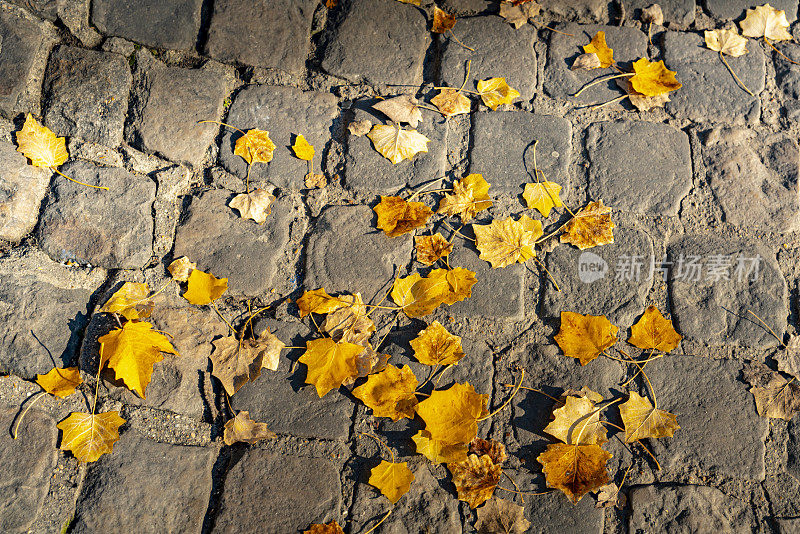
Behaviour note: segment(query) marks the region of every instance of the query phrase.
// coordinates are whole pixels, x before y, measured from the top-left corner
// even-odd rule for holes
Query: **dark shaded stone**
[[[59,0],[8,0],[10,3],[18,5],[25,8],[40,17],[51,22],[55,22],[58,17],[58,8]]]
[[[776,55],[774,63],[776,76],[775,77],[777,83],[784,97],[784,107],[787,117],[791,120],[796,120],[800,114],[800,66],[796,65],[780,56]],[[800,62],[800,46],[784,42],[779,45],[776,45],[782,53],[792,61]]]
[[[195,46],[200,28],[200,14],[203,0],[141,0],[133,3],[128,0],[92,0],[91,22],[104,34],[122,37],[149,47],[172,49],[187,49]]]
[[[34,228],[38,219],[40,204],[47,191],[52,173],[48,169],[39,168],[29,165],[26,158],[10,143],[0,142],[0,239],[17,243]]]
[[[37,59],[47,54],[51,45],[44,27],[27,17],[22,16],[17,10],[3,8],[0,12],[0,113],[10,117],[21,111],[29,111],[38,112],[39,107],[40,85],[44,67]]]

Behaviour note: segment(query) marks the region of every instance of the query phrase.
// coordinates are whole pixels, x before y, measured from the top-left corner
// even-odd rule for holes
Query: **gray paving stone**
[[[51,474],[56,464],[56,443],[58,432],[51,417],[38,410],[34,409],[27,413],[19,428],[17,439],[13,440],[9,431],[0,432],[0,470],[3,474],[3,479],[0,483],[0,530],[10,534],[26,533],[37,516],[48,491]],[[0,409],[0,425],[4,429],[11,429],[19,412],[19,407],[14,406]]]
[[[787,472],[800,482],[800,418],[795,417],[789,425],[788,430],[789,438],[786,444],[787,452]]]
[[[800,518],[790,518],[788,519],[777,519],[776,521],[778,528],[778,532],[781,534],[793,534],[800,531]]]
[[[115,54],[67,46],[58,46],[50,56],[44,84],[43,97],[45,103],[44,124],[60,136],[78,137],[90,142],[115,147],[122,142],[125,119],[128,109],[128,101],[132,78],[126,57]]]
[[[40,59],[45,58],[51,46],[49,37],[44,27],[27,17],[21,16],[18,10],[4,8],[0,13],[0,112],[9,118],[19,112],[27,111],[38,112],[39,107],[40,85],[45,63]]]
[[[328,458],[305,458],[256,449],[248,449],[228,471],[213,532],[232,533],[257,533],[280,534],[305,530],[313,523],[321,523],[336,520],[341,524],[341,486],[338,470]]]
[[[542,0],[540,3],[544,11],[560,19],[575,20],[579,22],[607,22],[609,17],[609,6],[610,2],[606,0],[571,0],[569,3],[562,0]]]
[[[657,396],[659,408],[674,413],[681,428],[672,437],[648,441],[664,470],[662,480],[690,475],[720,476],[751,480],[764,480],[765,474],[764,454],[765,450],[764,440],[768,431],[769,421],[757,414],[748,386],[737,379],[743,365],[734,360],[714,360],[706,357],[675,354],[651,362],[646,370]]]
[[[637,28],[594,25],[582,25],[570,23],[558,26],[558,30],[575,36],[571,37],[550,31],[546,70],[544,74],[544,90],[550,97],[561,99],[579,105],[605,102],[621,95],[621,91],[614,80],[592,87],[576,98],[571,96],[588,83],[611,73],[611,69],[596,69],[589,71],[570,69],[576,57],[583,53],[583,46],[589,43],[598,31],[605,31],[607,44],[614,50],[614,60],[625,69],[634,61],[647,55],[647,36]]]
[[[135,3],[127,0],[92,0],[91,21],[103,34],[122,37],[149,47],[172,49],[186,49],[195,47],[200,27],[200,16],[202,0],[143,0]]]
[[[425,110],[421,110],[423,117],[416,130],[431,140],[427,145],[428,151],[416,154],[412,160],[405,160],[395,164],[375,150],[372,141],[366,136],[348,136],[345,164],[344,182],[347,187],[359,192],[371,194],[394,194],[405,186],[415,187],[438,177],[443,177],[447,167],[447,155],[448,127],[447,122],[440,114]],[[374,100],[359,103],[353,114],[353,121],[368,120],[374,124],[388,122],[383,114],[370,108]]]
[[[526,499],[524,506],[525,510],[525,517],[532,523],[527,532],[537,534],[601,534],[604,530],[604,514],[602,509],[594,508],[595,500],[587,496],[574,505],[560,492],[556,491],[542,499]],[[544,484],[538,486],[543,488]]]
[[[654,3],[658,3],[661,7],[665,23],[671,28],[676,27],[683,28],[687,27],[695,21],[696,0],[660,0],[657,2],[650,0],[629,0],[625,5],[628,17],[632,20],[641,21],[642,10],[648,7]]]
[[[5,348],[0,354],[0,367],[4,372],[11,373],[26,379],[33,379],[37,373],[46,373],[55,366],[63,367],[74,364],[73,359],[79,347],[82,333],[88,322],[89,302],[92,294],[104,281],[105,273],[101,268],[88,271],[67,268],[53,262],[43,253],[35,249],[20,248],[0,260],[0,272],[3,282],[0,286],[0,319],[5,326],[0,332],[0,344]]]
[[[278,69],[296,74],[303,73],[309,50],[312,15],[318,3],[314,0],[220,0],[215,2],[205,49],[208,56],[223,62]]]
[[[173,257],[187,256],[198,264],[198,268],[212,272],[215,276],[228,278],[229,292],[240,295],[257,296],[269,292],[278,276],[292,277],[294,273],[278,272],[277,267],[289,240],[289,227],[297,217],[288,199],[283,198],[272,204],[272,211],[262,226],[251,220],[241,218],[238,213],[227,205],[234,194],[226,190],[209,190],[191,200],[185,220],[177,228]]]
[[[41,223],[38,232],[42,249],[56,261],[75,261],[82,264],[99,265],[108,268],[141,268],[152,256],[153,220],[151,211],[156,189],[155,183],[146,176],[132,174],[120,168],[106,167],[83,161],[73,161],[64,165],[61,170],[65,175],[85,183],[109,187],[108,191],[87,187],[62,178],[53,182],[40,218]]]
[[[686,338],[716,345],[736,345],[760,348],[774,346],[778,341],[749,315],[749,309],[779,333],[785,330],[788,313],[786,284],[773,254],[757,242],[740,239],[725,239],[711,235],[689,235],[670,244],[668,248],[668,259],[670,263],[669,288],[678,330]],[[722,277],[727,272],[730,279],[716,279],[718,274]],[[715,265],[720,266],[720,272],[716,273]],[[747,274],[751,266],[754,271]],[[730,269],[725,270],[728,261]],[[756,263],[759,269],[755,272]]]
[[[4,142],[0,142],[0,240],[4,240],[17,243],[34,228],[38,219],[40,205],[49,185],[52,173],[48,170],[29,165],[26,158],[19,153],[14,145]]]
[[[335,96],[319,92],[304,92],[293,87],[249,86],[236,95],[226,118],[226,122],[245,131],[256,128],[269,131],[270,137],[276,146],[272,161],[268,164],[258,163],[253,165],[250,171],[251,183],[266,180],[279,187],[297,191],[305,188],[304,177],[308,171],[308,162],[296,158],[291,148],[297,135],[303,135],[308,142],[316,148],[313,163],[315,172],[321,172],[324,151],[332,135],[333,124],[339,113]],[[229,130],[224,133],[220,147],[219,161],[225,170],[245,180],[248,164],[239,156],[233,154],[235,142],[243,134]]]
[[[450,14],[455,14],[457,17],[497,12],[498,9],[495,1],[491,0],[441,0],[438,4],[440,8]]]
[[[103,43],[104,37],[90,24],[90,12],[91,8],[89,0],[57,0],[57,5],[60,22],[87,48],[97,48]]]
[[[752,9],[762,4],[757,1],[751,0],[705,0],[705,4],[706,8],[713,17],[725,21],[734,19],[737,20],[744,17],[748,8]],[[785,11],[787,20],[790,24],[796,20],[798,9],[798,0],[775,0],[768,3],[776,9]]]
[[[82,492],[78,499],[76,514],[71,530],[78,533],[123,531],[135,525],[138,532],[146,533],[179,532],[200,532],[212,487],[211,470],[216,455],[214,449],[176,445],[151,441],[133,429],[122,433],[111,454],[104,455],[88,469]]]
[[[521,197],[525,183],[534,182],[533,157],[533,143],[538,140],[536,158],[538,167],[549,180],[557,182],[568,190],[570,183],[569,169],[572,157],[572,127],[569,121],[560,117],[548,115],[538,115],[525,112],[489,112],[473,114],[472,137],[472,148],[469,153],[470,173],[482,173],[485,180],[491,184],[489,195],[506,194]]]
[[[202,120],[219,120],[223,111],[224,101],[228,92],[229,81],[222,70],[214,67],[212,63],[201,69],[170,68],[155,60],[148,51],[141,51],[137,56],[137,78],[134,104],[130,112],[129,142],[143,151],[155,153],[167,159],[196,166],[201,163],[209,147],[213,143],[219,127],[213,124],[197,124]]]
[[[707,135],[703,153],[707,179],[716,199],[722,207],[726,222],[757,232],[788,232],[800,229],[800,197],[798,193],[798,174],[800,166],[800,152],[793,136],[781,135],[748,135],[748,131],[716,129]]]
[[[800,483],[795,477],[785,473],[781,472],[768,475],[762,484],[770,501],[771,510],[776,517],[796,517],[800,516]]]
[[[776,81],[785,98],[783,103],[787,118],[791,120],[796,120],[800,114],[800,66],[795,65],[781,57],[776,55],[774,63],[776,76],[775,77]],[[782,53],[793,61],[800,61],[800,47],[789,43],[782,43],[778,47]]]
[[[645,299],[652,284],[650,268],[653,255],[653,247],[650,237],[639,228],[618,223],[614,230],[614,243],[591,248],[582,251],[569,244],[561,244],[548,254],[546,260],[547,267],[559,284],[561,291],[556,291],[552,284],[546,284],[542,309],[544,314],[551,317],[560,317],[561,311],[570,311],[587,315],[606,315],[612,323],[622,328],[633,323],[634,317],[642,313],[645,307]],[[603,275],[596,279],[588,275],[587,269],[596,264]]]
[[[536,58],[533,46],[536,39],[536,31],[530,23],[517,30],[499,16],[459,19],[453,30],[460,40],[476,51],[471,52],[448,36],[443,40],[441,62],[441,83],[445,85],[458,88],[462,86],[466,72],[467,61],[471,59],[470,76],[465,86],[469,90],[477,90],[477,81],[493,77],[504,77],[509,85],[521,93],[522,101],[530,100],[533,96],[536,86]]]
[[[55,22],[58,17],[58,0],[7,0],[11,3],[25,8],[40,17],[51,22]]]
[[[747,502],[730,496],[715,488],[695,485],[669,486],[654,485],[634,487],[629,493],[631,512],[629,520],[629,533],[634,534],[643,534],[649,532],[720,532],[742,534],[756,531],[757,523]]]
[[[345,4],[345,16],[334,27],[323,52],[321,66],[327,73],[355,82],[365,82],[375,84],[401,84],[418,85],[422,83],[424,57],[430,41],[425,14],[417,7],[392,0],[352,0]],[[367,49],[371,52],[369,61],[364,61],[364,53]]]
[[[759,98],[751,96],[740,87],[719,58],[719,54],[706,48],[701,34],[692,33],[666,32],[663,39],[664,47],[664,62],[667,68],[677,72],[676,79],[684,86],[668,94],[672,100],[666,104],[667,111],[677,117],[702,122],[753,123],[759,120],[761,110]],[[751,46],[748,53],[739,57],[727,57],[727,61],[743,83],[756,95],[765,88],[765,60],[761,47]]]
[[[333,206],[325,209],[317,220],[315,230],[310,236],[307,247],[305,288],[310,290],[323,287],[329,292],[361,292],[364,303],[387,291],[397,272],[397,268],[406,265],[411,256],[412,238],[411,232],[391,239],[375,227],[376,216],[368,206]]]

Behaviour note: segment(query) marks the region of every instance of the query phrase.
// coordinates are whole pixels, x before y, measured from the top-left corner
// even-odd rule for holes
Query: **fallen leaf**
[[[264,439],[272,439],[277,438],[276,434],[268,429],[267,424],[254,421],[250,418],[248,411],[241,411],[236,416],[225,423],[224,427],[223,440],[226,445],[230,446],[238,442],[253,444]]]
[[[451,88],[443,88],[436,96],[431,99],[431,103],[434,104],[445,117],[449,117],[462,114],[469,114],[471,107],[471,101],[459,91]]]
[[[475,526],[478,534],[526,534],[531,524],[525,517],[524,512],[524,507],[516,504],[511,501],[505,500],[496,497],[477,510],[477,520]]]
[[[416,282],[423,278],[419,273],[414,273],[406,277],[396,279],[393,286],[390,296],[396,305],[403,307],[410,305],[414,302],[414,297],[412,293],[412,288]]]
[[[477,213],[492,206],[493,202],[489,197],[488,192],[490,186],[480,174],[473,173],[454,183],[452,193],[445,196],[440,202],[437,213],[449,216],[460,215],[463,224],[470,221]]]
[[[203,305],[209,304],[221,296],[227,289],[227,278],[217,278],[212,274],[196,269],[191,271],[188,280],[187,291],[182,295],[190,304]]]
[[[414,352],[414,356],[421,364],[434,366],[455,364],[465,356],[462,347],[461,338],[450,333],[437,321],[435,321],[419,333],[417,337],[409,342]]]
[[[383,371],[369,376],[366,383],[352,390],[353,396],[359,399],[368,407],[372,409],[374,417],[387,417],[397,421],[402,418],[413,418],[417,401],[415,394],[418,382],[411,369],[408,365],[398,368],[392,365],[387,365]]]
[[[148,285],[145,283],[125,282],[108,300],[100,310],[100,312],[109,313],[116,313],[122,316],[129,321],[133,321],[149,317],[152,313],[154,306],[152,299],[150,299],[150,291]]]
[[[418,152],[428,152],[427,144],[430,140],[426,137],[415,130],[403,130],[399,126],[381,125],[375,125],[367,135],[372,141],[375,149],[383,156],[390,160],[394,165],[406,159],[411,160]]]
[[[343,381],[343,385],[347,387],[352,386],[357,379],[366,377],[373,374],[378,373],[386,369],[390,355],[386,354],[381,354],[374,350],[370,343],[365,342],[363,343],[355,343],[364,347],[364,350],[356,356],[356,366],[358,371],[355,376],[348,378]],[[341,341],[352,342],[349,336],[345,335]]]
[[[585,53],[595,53],[600,61],[600,66],[603,68],[608,68],[614,63],[613,54],[613,49],[609,48],[606,42],[604,31],[598,31],[592,39],[591,42],[583,47]]]
[[[625,91],[628,95],[629,101],[640,111],[648,111],[657,107],[664,107],[665,103],[671,101],[667,92],[659,95],[650,97],[641,94],[634,90],[629,79],[625,78],[616,78],[617,85]]]
[[[71,451],[75,458],[82,462],[94,462],[103,454],[112,452],[114,443],[119,439],[119,427],[126,422],[116,410],[103,413],[93,414],[78,412],[74,412],[55,426],[62,431],[62,438],[59,450]]]
[[[248,193],[236,195],[229,203],[229,207],[237,210],[242,218],[254,220],[257,224],[264,224],[271,211],[271,207],[276,198],[270,192],[260,189],[256,189]]]
[[[252,129],[247,131],[244,135],[238,138],[234,147],[234,154],[242,157],[248,164],[257,163],[268,163],[272,160],[274,151],[276,146],[269,137],[269,132],[256,129]]]
[[[280,355],[281,351],[287,346],[284,343],[267,329],[264,329],[255,341],[249,339],[252,350],[257,350],[263,354],[262,367],[274,371],[278,370]]]
[[[347,342],[337,343],[328,337],[307,341],[305,353],[297,360],[307,366],[306,383],[315,385],[318,396],[322,397],[332,389],[340,387],[345,379],[357,375],[358,371],[356,363],[356,356],[365,349],[361,346]]]
[[[580,313],[568,312],[561,312],[561,324],[559,332],[555,335],[555,340],[566,356],[578,359],[581,365],[585,365],[595,359],[604,351],[614,345],[617,340],[618,327],[614,325],[604,316],[581,315]]]
[[[65,162],[68,158],[64,137],[59,138],[48,128],[39,124],[29,112],[22,129],[15,134],[18,146],[17,151],[22,153],[26,158],[30,159],[33,166],[38,167],[56,168]]]
[[[615,224],[611,219],[611,208],[603,205],[602,200],[588,204],[564,225],[564,232],[560,238],[560,243],[571,243],[581,250],[614,242],[613,231]]]
[[[328,314],[341,308],[347,306],[347,303],[339,298],[328,295],[323,287],[312,291],[305,291],[301,297],[297,299],[296,303],[298,307],[301,319],[311,313],[324,314]]]
[[[606,508],[615,507],[619,509],[623,509],[627,501],[626,496],[615,483],[612,482],[599,488],[597,498],[596,508]]]
[[[327,179],[325,174],[319,173],[307,173],[304,177],[304,184],[307,189],[322,188],[327,185]]]
[[[541,222],[531,219],[523,214],[516,222],[511,218],[500,220],[494,220],[488,225],[472,225],[476,237],[475,246],[480,252],[480,258],[491,263],[493,268],[501,268],[518,262],[523,263],[536,255],[534,245],[537,239],[543,235]]]
[[[774,41],[791,40],[792,36],[787,30],[789,26],[785,11],[776,9],[767,3],[752,9],[747,9],[747,14],[744,20],[740,22],[743,36],[757,38],[765,37]]]
[[[447,241],[439,232],[431,236],[415,236],[415,243],[417,260],[425,265],[430,266],[437,262],[440,259],[449,255],[453,249],[453,244]]]
[[[554,420],[545,427],[544,432],[567,444],[584,445],[600,445],[608,440],[605,428],[600,421],[600,412],[592,401],[585,397],[566,396],[565,405],[553,411]]]
[[[507,459],[507,455],[505,447],[503,444],[494,440],[486,440],[476,437],[469,445],[469,450],[470,454],[474,454],[480,457],[485,454],[489,456],[493,463],[500,465]]]
[[[375,109],[381,112],[385,115],[392,121],[396,123],[408,123],[412,128],[416,128],[419,122],[424,120],[416,99],[408,95],[401,95],[399,96],[382,100],[372,106]]]
[[[577,56],[570,68],[572,70],[591,70],[597,68],[601,68],[601,62],[597,54],[592,52],[593,53],[585,53]]]
[[[609,478],[606,468],[606,463],[613,455],[597,445],[574,445],[557,443],[548,445],[546,451],[540,454],[536,460],[543,466],[547,486],[561,490],[575,505],[587,493],[598,489],[609,482]]]
[[[62,399],[72,394],[78,386],[83,382],[78,367],[61,368],[55,367],[46,374],[37,374],[36,381],[46,392]]]
[[[477,281],[475,273],[460,267],[451,270],[443,269],[433,269],[427,277],[420,279],[411,286],[411,302],[404,306],[403,310],[409,317],[418,318],[429,314],[442,304],[450,305],[470,297],[472,287]]]
[[[658,309],[654,305],[650,305],[640,319],[631,328],[631,335],[628,339],[628,343],[645,350],[652,349],[667,353],[677,347],[682,338],[675,330],[670,320],[665,319]]]
[[[170,273],[173,279],[179,282],[187,282],[192,270],[196,269],[197,265],[196,263],[190,261],[186,256],[183,256],[170,263],[167,269]]]
[[[511,3],[501,2],[500,5],[499,15],[503,18],[516,29],[518,29],[527,23],[529,19],[536,17],[540,13],[541,7],[537,2],[531,1],[519,5],[515,5]]]
[[[421,202],[409,202],[399,197],[391,196],[381,196],[381,201],[373,210],[378,215],[377,227],[385,232],[388,237],[397,237],[425,225],[428,219],[433,213],[431,209]]]
[[[747,39],[739,35],[735,29],[718,29],[716,30],[705,30],[704,34],[706,46],[711,50],[734,57],[738,57],[747,53]]]
[[[343,530],[336,521],[332,521],[327,524],[314,524],[310,525],[309,529],[303,532],[303,534],[344,534]],[[402,1],[407,1],[405,0],[399,0]]]
[[[129,389],[138,393],[141,397],[145,399],[145,390],[151,379],[154,364],[163,359],[162,352],[178,355],[176,350],[164,335],[152,329],[153,325],[147,322],[138,322],[128,321],[120,328],[115,329],[98,339],[100,346],[100,367],[106,364],[115,371],[115,378],[122,380]]]
[[[650,62],[647,58],[642,58],[632,64],[635,75],[630,78],[633,89],[645,96],[655,96],[679,89],[683,85],[675,79],[676,71],[671,71],[665,67],[663,60],[656,62]]]
[[[303,135],[297,135],[295,141],[295,142],[292,146],[292,148],[296,157],[303,160],[309,161],[313,159],[315,152],[314,146],[310,145]]]
[[[360,137],[366,134],[371,130],[372,126],[372,122],[368,120],[362,120],[360,121],[355,121],[351,122],[348,126],[348,130],[350,133],[352,135]]]
[[[792,420],[794,414],[800,411],[800,385],[795,377],[789,380],[776,373],[772,372],[770,382],[764,387],[754,387],[749,390],[754,396],[758,414],[763,417],[770,418],[779,418],[788,421]]]
[[[506,104],[512,104],[515,99],[521,96],[519,92],[508,85],[505,78],[500,77],[496,77],[478,81],[477,85],[478,93],[484,104],[494,111],[501,105]]]
[[[384,460],[379,465],[372,469],[368,483],[376,488],[394,504],[406,493],[408,492],[415,477],[407,466],[407,462],[397,463],[389,462]]]
[[[423,429],[417,432],[412,438],[416,446],[416,452],[424,456],[434,463],[450,463],[463,461],[467,456],[468,445],[463,443],[448,444],[432,439],[429,431]]]
[[[647,438],[653,438],[672,437],[675,431],[680,429],[674,414],[653,407],[649,400],[635,392],[631,392],[629,400],[619,406],[620,413],[625,429],[625,439],[628,443]]]
[[[457,383],[445,390],[434,390],[429,397],[418,404],[417,413],[426,425],[425,429],[429,432],[430,438],[448,445],[461,443],[468,444],[477,436],[477,419],[486,414],[486,407],[488,400],[488,395],[477,394],[470,383]]]
[[[790,335],[784,350],[777,353],[772,357],[777,361],[779,370],[794,376],[800,378],[800,336]]]
[[[325,5],[327,9],[331,9],[335,8],[338,4],[338,0],[326,0]]]
[[[412,4],[410,5],[420,6],[421,4],[421,0],[397,0],[400,1],[401,3]]]
[[[530,183],[525,184],[523,195],[529,209],[536,209],[545,217],[549,217],[550,210],[554,207],[562,207],[563,204],[559,196],[562,188],[559,184],[545,180],[544,182]]]
[[[450,305],[465,300],[471,296],[471,289],[477,282],[476,273],[465,268],[459,267],[448,270],[444,269],[432,271],[428,276],[443,276],[448,284],[448,290],[444,296],[444,303]]]
[[[212,363],[212,375],[219,379],[229,396],[235,394],[243,385],[254,380],[260,376],[263,367],[264,351],[259,349],[257,342],[253,340],[238,340],[233,335],[212,341],[214,349],[210,356]]]
[[[376,329],[374,323],[367,315],[367,310],[360,293],[353,295],[343,295],[338,298],[344,306],[328,314],[321,328],[323,332],[328,333],[333,340],[339,342],[347,332],[349,338],[343,340],[351,343],[360,344],[364,343]]]
[[[493,462],[489,455],[483,455],[469,454],[465,460],[461,462],[448,464],[447,466],[452,475],[452,480],[457,490],[459,500],[467,502],[472,509],[477,508],[491,497],[500,479],[502,472],[501,467]]]
[[[643,9],[642,12],[641,19],[643,23],[646,23],[659,25],[663,25],[664,21],[663,12],[659,4],[653,4],[648,7]]]
[[[452,29],[456,22],[456,16],[447,13],[438,7],[434,6],[433,18],[431,30],[432,32],[441,34]]]

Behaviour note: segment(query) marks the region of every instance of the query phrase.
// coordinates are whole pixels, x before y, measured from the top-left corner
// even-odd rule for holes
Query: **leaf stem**
[[[510,489],[497,485],[496,488],[505,491],[512,493],[521,495],[538,496],[545,495],[551,493],[557,490],[549,490],[542,492],[524,492]]]
[[[746,311],[752,315],[771,333],[778,341],[784,348],[786,347],[781,338],[777,336],[777,335],[761,318],[749,309]]]
[[[389,509],[382,519],[375,525],[367,531],[362,534],[369,534],[372,532],[386,520],[389,516],[392,513],[393,509]]]
[[[222,122],[211,120],[202,120],[197,122],[197,124],[209,123],[213,123],[216,124],[236,130],[244,135],[247,133],[233,126]]]
[[[472,52],[476,51],[472,48],[468,46],[463,43],[456,37],[451,28],[451,29],[447,30],[449,31],[451,37],[460,45],[464,48]]]
[[[423,192],[429,187],[435,184],[443,179],[444,178],[438,178],[421,187],[408,198],[407,201],[408,202],[412,201],[414,198]]]
[[[600,109],[608,105],[610,105],[625,99],[629,97],[630,96],[626,94],[615,98],[600,104],[594,105],[588,108],[592,110]]]
[[[359,435],[367,436],[375,440],[378,444],[382,446],[388,450],[391,456],[392,462],[395,463],[396,458],[394,453],[392,449],[385,443],[376,436],[370,433],[359,432]]]
[[[534,256],[533,260],[534,259],[540,267],[542,269],[545,271],[553,284],[557,292],[561,291],[554,277],[544,264],[538,257]]]
[[[212,308],[217,314],[225,323],[234,334],[238,333],[232,325],[221,313],[215,302],[211,301],[210,305]]]
[[[749,94],[755,98],[755,95],[741,80],[736,74],[725,58],[722,52],[719,51],[720,58],[727,68],[732,76],[735,80],[741,87],[743,89]]]
[[[65,175],[57,169],[53,167],[50,167],[50,170],[63,177],[75,183],[91,188],[99,189],[104,190],[109,190],[109,188],[104,186],[97,186],[82,182]]]
[[[471,67],[471,60],[468,60],[467,63],[466,73],[463,81],[461,86],[457,92],[459,92],[463,91],[466,84],[468,80]]]
[[[600,78],[589,83],[582,87],[579,91],[572,95],[573,97],[577,97],[581,94],[587,89],[591,87],[610,80],[618,78],[627,77],[631,77],[635,75],[635,73],[621,73],[623,74],[611,75],[604,78]]]
[[[529,19],[529,21],[534,23],[538,25],[543,29],[546,29],[566,36],[575,37],[575,35],[569,33],[563,32],[546,25],[543,23],[534,19]]]
[[[779,50],[764,36],[763,39],[772,49],[785,59],[791,63],[798,65],[800,65],[800,63],[797,62],[789,58]]]
[[[18,435],[18,430],[22,420],[26,414],[30,409],[33,405],[46,395],[46,391],[42,391],[36,394],[39,396],[34,400],[29,402],[27,406],[19,416],[16,423],[13,434],[13,439],[16,440]]]
[[[538,389],[533,388],[524,386],[520,386],[520,389],[523,389],[535,392],[545,396],[560,404],[564,404],[564,402],[560,399],[552,396]],[[502,384],[503,387],[510,388],[518,387],[513,384]]]
[[[637,440],[636,443],[638,443],[647,453],[653,460],[656,464],[657,468],[657,470],[661,470],[661,466],[660,464],[654,455],[641,441],[642,440]]]
[[[510,397],[498,408],[496,410],[485,416],[477,419],[477,421],[482,421],[488,419],[492,417],[502,410],[510,403],[521,387],[525,374],[525,370],[522,368],[520,377],[519,382],[512,393]]]

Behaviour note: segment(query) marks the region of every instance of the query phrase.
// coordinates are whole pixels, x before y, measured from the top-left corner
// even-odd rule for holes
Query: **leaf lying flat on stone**
[[[266,423],[256,422],[251,419],[248,411],[241,411],[232,419],[225,423],[223,437],[224,443],[229,446],[239,442],[252,444],[264,439],[272,439],[278,437],[275,433],[269,430]]]
[[[787,20],[785,11],[776,9],[767,3],[752,9],[747,9],[747,15],[740,23],[742,30],[742,35],[748,37],[759,38],[764,37],[775,41],[788,40],[792,39],[791,34],[787,31],[789,24]]]
[[[507,500],[502,499],[495,497],[477,510],[477,521],[475,525],[478,534],[526,534],[531,524],[524,516],[524,507]]]
[[[600,67],[604,68],[608,68],[614,63],[613,54],[613,50],[606,43],[604,31],[598,31],[592,39],[591,42],[583,47],[585,54],[595,53],[600,62]]]
[[[424,120],[416,100],[408,95],[402,95],[395,97],[380,101],[371,107],[383,113],[391,120],[396,123],[408,123],[412,128],[416,128],[419,122]]]
[[[276,198],[270,192],[260,189],[256,189],[248,193],[236,195],[229,203],[229,207],[237,210],[242,218],[251,219],[259,224],[265,223],[267,218],[271,212],[271,207]]]
[[[705,30],[704,35],[706,46],[711,50],[734,57],[738,57],[747,53],[747,44],[748,40],[737,33],[735,29],[731,30],[725,29],[719,29],[715,30]]]
[[[405,159],[412,159],[418,152],[428,152],[427,144],[430,140],[426,137],[415,130],[405,130],[397,126],[379,125],[375,125],[367,135],[371,139],[376,150],[394,164],[399,163]]]
[[[589,70],[602,67],[601,61],[596,53],[592,52],[582,54],[577,57],[570,68],[573,70]]]

